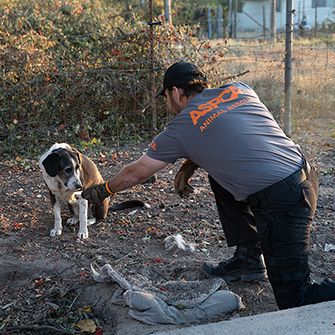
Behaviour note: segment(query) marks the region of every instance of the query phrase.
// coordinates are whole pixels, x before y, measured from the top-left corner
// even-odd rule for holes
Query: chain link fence
[[[280,123],[283,117],[284,95],[284,72],[285,46],[281,35],[276,43],[261,38],[237,39],[215,39],[199,38],[199,25],[171,27],[165,24],[155,26],[153,33],[154,56],[149,58],[150,42],[147,23],[134,20],[130,23],[121,22],[117,26],[106,28],[109,24],[104,20],[103,29],[84,29],[75,31],[67,30],[58,21],[64,20],[64,13],[51,20],[9,11],[2,13],[5,18],[2,22],[0,32],[0,136],[1,156],[14,157],[21,155],[34,156],[47,146],[56,141],[64,141],[85,147],[136,140],[148,140],[158,131],[152,127],[153,112],[157,117],[157,129],[161,129],[171,117],[166,111],[164,99],[158,98],[156,106],[152,106],[152,86],[159,88],[166,67],[176,61],[183,60],[195,62],[207,73],[211,86],[221,85],[230,80],[241,80],[252,86]],[[298,39],[293,45],[293,119],[320,117],[334,118],[335,102],[335,35],[320,33],[318,39]],[[76,16],[69,8],[71,21],[66,27],[76,24]],[[85,25],[92,25],[94,21],[86,20]],[[40,18],[40,22],[36,22],[36,17]]]

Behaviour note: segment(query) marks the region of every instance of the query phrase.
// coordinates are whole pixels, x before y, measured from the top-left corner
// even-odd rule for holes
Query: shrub
[[[200,48],[190,43],[192,32],[190,27],[171,28],[164,26],[155,29],[155,50],[157,55],[151,63],[149,59],[149,50],[150,44],[147,25],[135,17],[128,23],[120,16],[103,8],[103,2],[98,0],[90,1],[51,1],[39,0],[32,2],[26,1],[4,2],[1,11],[0,33],[1,91],[0,95],[1,111],[0,137],[2,153],[10,155],[27,153],[32,156],[43,147],[55,141],[68,141],[74,143],[80,141],[88,141],[92,138],[100,138],[102,143],[117,142],[131,138],[135,139],[152,133],[147,133],[151,128],[151,86],[150,73],[154,72],[154,78],[158,87],[165,65],[181,59],[188,59],[196,61],[202,57],[202,48],[208,55],[208,45],[204,45]],[[166,122],[164,107],[157,103],[158,128]]]

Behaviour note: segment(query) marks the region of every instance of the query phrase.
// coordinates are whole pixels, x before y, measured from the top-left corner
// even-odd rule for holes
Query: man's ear
[[[183,90],[180,88],[174,86],[172,89],[172,90],[171,94],[175,101],[179,104],[181,100],[181,96],[183,95]]]

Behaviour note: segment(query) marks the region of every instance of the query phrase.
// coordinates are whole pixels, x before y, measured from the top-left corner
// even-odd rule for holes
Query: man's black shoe
[[[225,261],[221,262],[216,266],[211,265],[206,263],[203,264],[201,270],[207,275],[211,277],[220,277],[227,281],[234,281],[238,280],[247,281],[259,281],[267,279],[266,270],[263,258],[261,253],[260,248],[249,248],[238,246],[237,247],[233,257]]]

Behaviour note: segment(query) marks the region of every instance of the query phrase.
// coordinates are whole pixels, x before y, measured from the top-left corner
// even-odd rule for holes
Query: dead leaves
[[[18,293],[21,298],[10,301],[5,301],[4,305],[0,307],[2,314],[0,314],[0,333],[10,331],[14,333],[26,330],[37,331],[47,334],[86,334],[103,335],[103,331],[95,315],[93,307],[89,306],[81,307],[75,304],[82,291],[78,292],[78,278],[74,279],[73,282],[56,277],[48,276],[41,276],[32,280],[30,286],[25,287]],[[80,279],[87,276],[88,272],[83,270],[79,274]]]
[[[90,334],[94,334],[97,328],[96,324],[95,324],[94,320],[90,319],[85,319],[81,320],[75,324],[76,325],[74,326],[82,332],[88,333]]]
[[[79,316],[80,320],[75,323],[75,329],[77,329],[81,332],[85,334],[103,335],[103,330],[100,326],[99,328],[99,323],[97,319],[95,317],[93,313],[93,308],[90,306],[85,306],[79,309]]]

